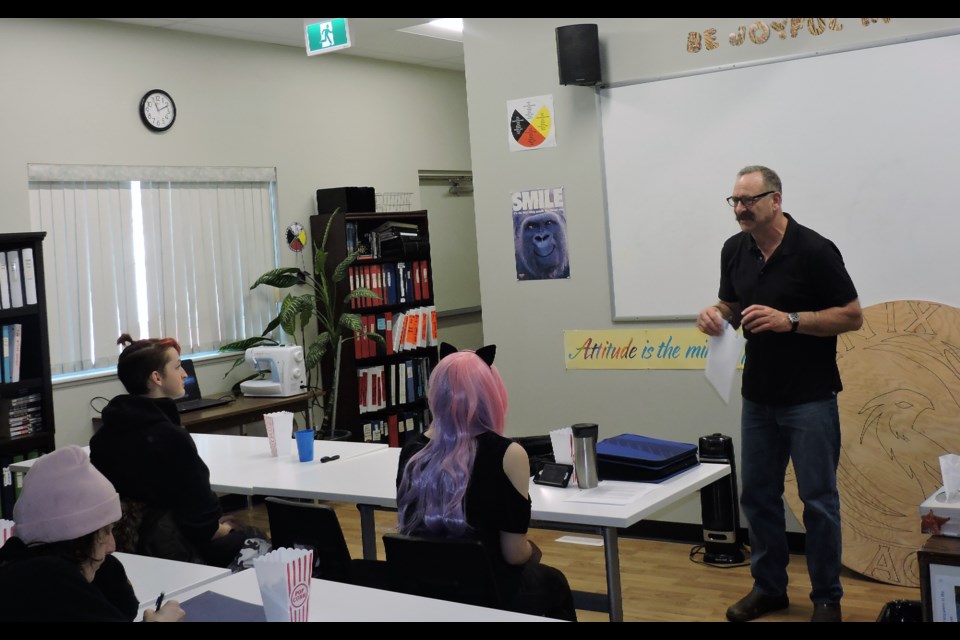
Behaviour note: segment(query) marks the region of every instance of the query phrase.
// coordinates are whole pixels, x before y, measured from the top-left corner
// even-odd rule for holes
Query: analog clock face
[[[172,127],[176,117],[176,108],[173,100],[169,94],[161,90],[151,90],[145,94],[140,103],[140,116],[145,126],[154,131],[165,131]]]

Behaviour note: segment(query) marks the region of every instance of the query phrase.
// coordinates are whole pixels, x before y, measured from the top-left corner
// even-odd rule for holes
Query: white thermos
[[[572,426],[573,438],[573,458],[578,487],[582,489],[598,487],[598,479],[596,447],[598,435],[598,424],[581,423]]]

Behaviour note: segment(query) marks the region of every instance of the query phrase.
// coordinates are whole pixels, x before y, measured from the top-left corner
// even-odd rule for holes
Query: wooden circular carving
[[[842,441],[838,476],[843,532],[843,565],[884,583],[906,586],[919,586],[919,572],[915,553],[929,536],[920,532],[919,504],[941,486],[939,455],[960,452],[960,309],[933,302],[917,301],[894,301],[865,308],[863,329],[839,336],[837,358],[845,390],[839,395]],[[786,501],[798,520],[802,523],[802,508],[791,466],[787,476]]]

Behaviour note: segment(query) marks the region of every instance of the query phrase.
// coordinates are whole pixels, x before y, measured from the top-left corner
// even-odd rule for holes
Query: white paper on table
[[[563,427],[549,432],[554,458],[554,462],[560,464],[567,464],[575,467],[573,459],[573,436],[572,427]],[[569,480],[570,485],[576,485],[577,482],[575,469]]]
[[[745,345],[745,339],[728,323],[724,321],[724,332],[719,336],[708,336],[708,355],[705,370],[705,377],[715,389],[725,403],[729,403],[736,368]]]
[[[601,482],[597,487],[578,491],[565,500],[569,502],[579,502],[596,504],[625,505],[630,503],[653,490],[651,485],[639,483],[623,483],[613,484]]]

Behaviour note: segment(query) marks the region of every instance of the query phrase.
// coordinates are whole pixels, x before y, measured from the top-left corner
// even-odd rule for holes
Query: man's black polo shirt
[[[785,312],[816,311],[845,305],[859,296],[845,268],[840,252],[834,244],[814,231],[799,224],[788,214],[784,213],[788,222],[784,238],[766,263],[752,236],[743,231],[725,241],[721,254],[720,300],[739,303],[742,310],[753,304],[765,305]],[[756,334],[743,330],[747,340],[742,389],[742,396],[759,404],[792,405],[829,398],[842,389],[836,358],[836,337],[819,337],[793,333],[760,332]]]

